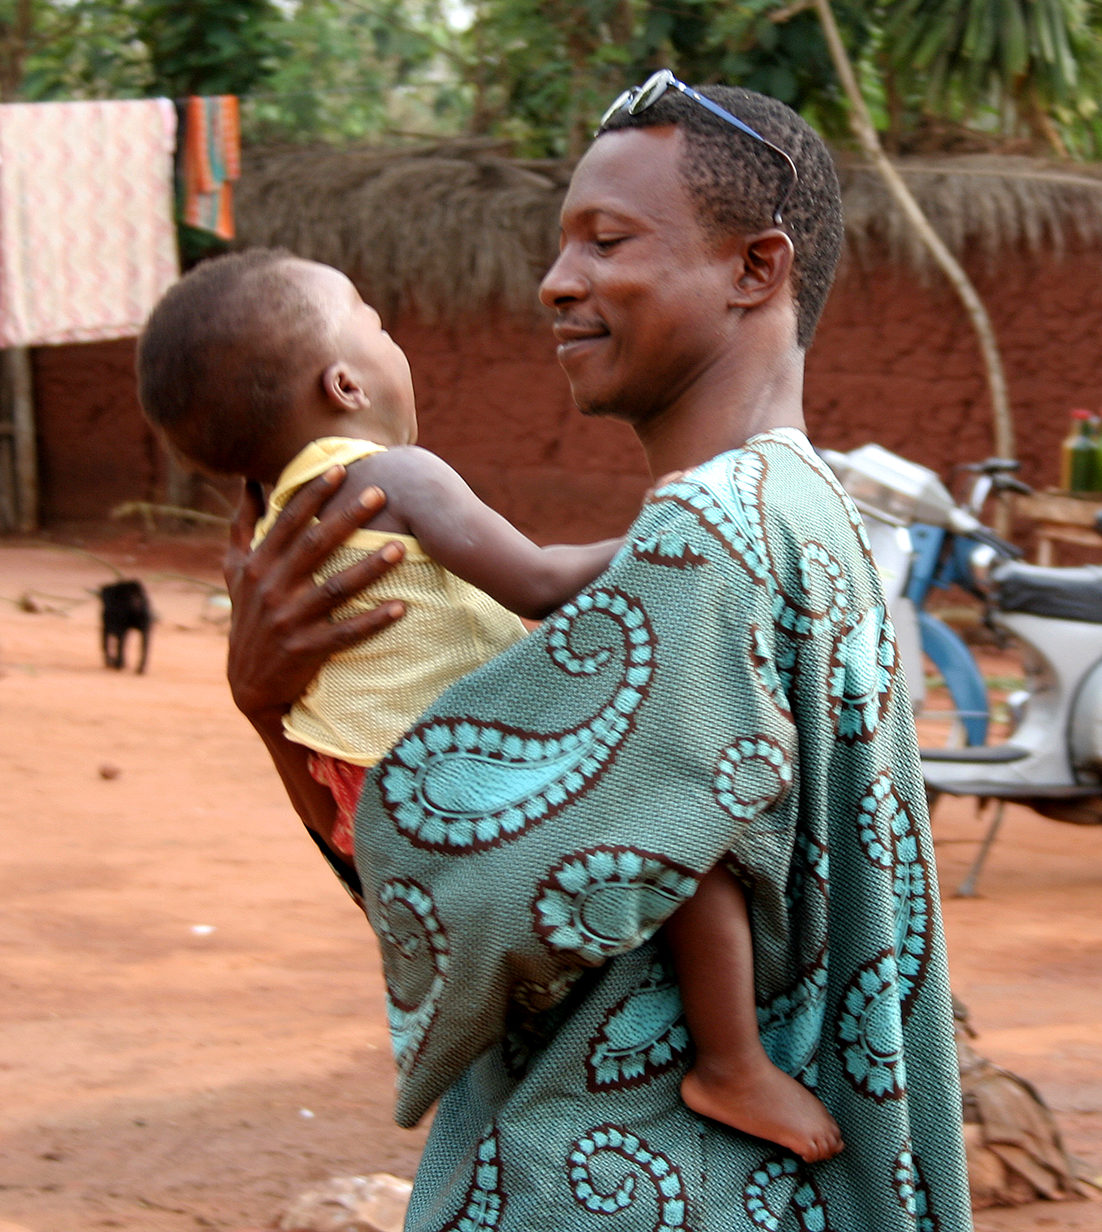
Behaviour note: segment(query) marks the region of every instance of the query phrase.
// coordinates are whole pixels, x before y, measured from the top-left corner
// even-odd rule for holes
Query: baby
[[[447,686],[526,634],[519,616],[539,620],[573,597],[606,568],[623,541],[538,547],[482,502],[444,461],[415,444],[418,428],[409,362],[349,280],[337,270],[281,251],[255,249],[202,263],[168,291],[149,318],[138,343],[139,394],[144,412],[182,459],[206,473],[239,475],[270,486],[269,510],[255,532],[261,539],[295,491],[339,462],[349,475],[334,499],[352,504],[371,485],[386,492],[386,507],[325,562],[324,575],[338,573],[359,556],[396,540],[404,545],[404,560],[385,579],[349,603],[373,607],[393,597],[405,603],[406,615],[383,633],[330,658],[284,719],[285,736],[310,748],[311,773],[333,793],[338,817],[325,842],[347,860],[352,856],[352,824],[365,768],[375,764]],[[693,1109],[747,1132],[778,1142],[810,1161],[828,1158],[843,1147],[838,1126],[813,1094],[770,1062],[757,1034],[747,905],[739,884],[723,869],[714,869],[665,926],[698,1056],[683,1083],[683,1095]]]

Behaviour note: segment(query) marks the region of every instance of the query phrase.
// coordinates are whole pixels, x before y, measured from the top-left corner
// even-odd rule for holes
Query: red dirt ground
[[[291,1197],[327,1176],[384,1171],[411,1176],[424,1134],[398,1130],[390,1120],[391,1070],[374,942],[297,825],[259,742],[233,709],[222,677],[226,628],[207,600],[219,583],[220,544],[207,535],[155,539],[115,532],[83,542],[0,540],[0,750],[5,824],[0,872],[0,1133],[0,1225],[38,1232],[187,1232],[271,1225]],[[967,802],[942,804],[934,821],[956,993],[970,1009],[980,1053],[1033,1081],[1053,1108],[1071,1151],[1102,1175],[1102,827],[1081,828],[1011,809],[975,899],[952,898],[982,831]],[[100,663],[94,588],[114,578],[114,568],[147,582],[158,613],[148,674],[107,672]],[[1102,1227],[1102,1205],[1070,1201],[978,1213],[977,1232],[1069,1232]]]

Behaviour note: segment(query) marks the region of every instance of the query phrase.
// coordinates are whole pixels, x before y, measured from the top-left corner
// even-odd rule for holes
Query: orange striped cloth
[[[233,184],[240,176],[240,122],[238,97],[231,95],[206,97],[192,96],[186,100],[182,168],[182,218],[186,223],[228,240],[234,237]]]

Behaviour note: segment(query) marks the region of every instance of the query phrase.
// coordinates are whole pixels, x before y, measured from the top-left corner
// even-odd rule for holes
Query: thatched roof
[[[1061,254],[1069,245],[1102,246],[1102,166],[1056,165],[1026,157],[986,155],[900,158],[895,164],[911,192],[947,246],[959,258],[978,252],[993,259],[1012,251],[1040,252],[1047,249]],[[928,253],[891,199],[883,180],[867,166],[842,159],[839,164],[849,245],[859,254],[887,254],[890,260],[924,272],[930,263]]]
[[[280,246],[343,269],[387,317],[408,309],[427,319],[454,320],[492,305],[514,314],[535,311],[538,280],[555,255],[558,211],[570,174],[569,163],[512,161],[489,145],[459,145],[400,151],[315,148],[247,152],[236,201],[239,240],[244,244]],[[1052,165],[1025,158],[967,155],[902,159],[897,164],[913,193],[947,244],[958,256],[979,251],[994,258],[1006,252],[1083,245],[1102,248],[1102,168]],[[849,244],[859,259],[875,255],[925,272],[930,261],[874,171],[851,160],[839,160]]]
[[[534,311],[538,281],[553,259],[557,245],[559,209],[570,174],[565,163],[527,164],[509,160],[487,147],[465,146],[394,154],[370,150],[308,149],[247,155],[235,203],[239,240],[250,245],[284,246],[303,256],[331,264],[345,271],[386,317],[407,308],[427,319],[453,319],[492,303],[513,314]]]

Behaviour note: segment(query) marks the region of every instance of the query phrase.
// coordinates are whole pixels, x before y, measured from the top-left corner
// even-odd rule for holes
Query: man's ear
[[[370,405],[370,400],[360,381],[349,366],[340,360],[325,367],[321,375],[322,390],[328,402],[339,412],[356,412]]]
[[[761,233],[741,237],[729,299],[729,307],[752,308],[773,298],[788,282],[794,258],[794,248],[790,237],[782,230],[774,228]]]

